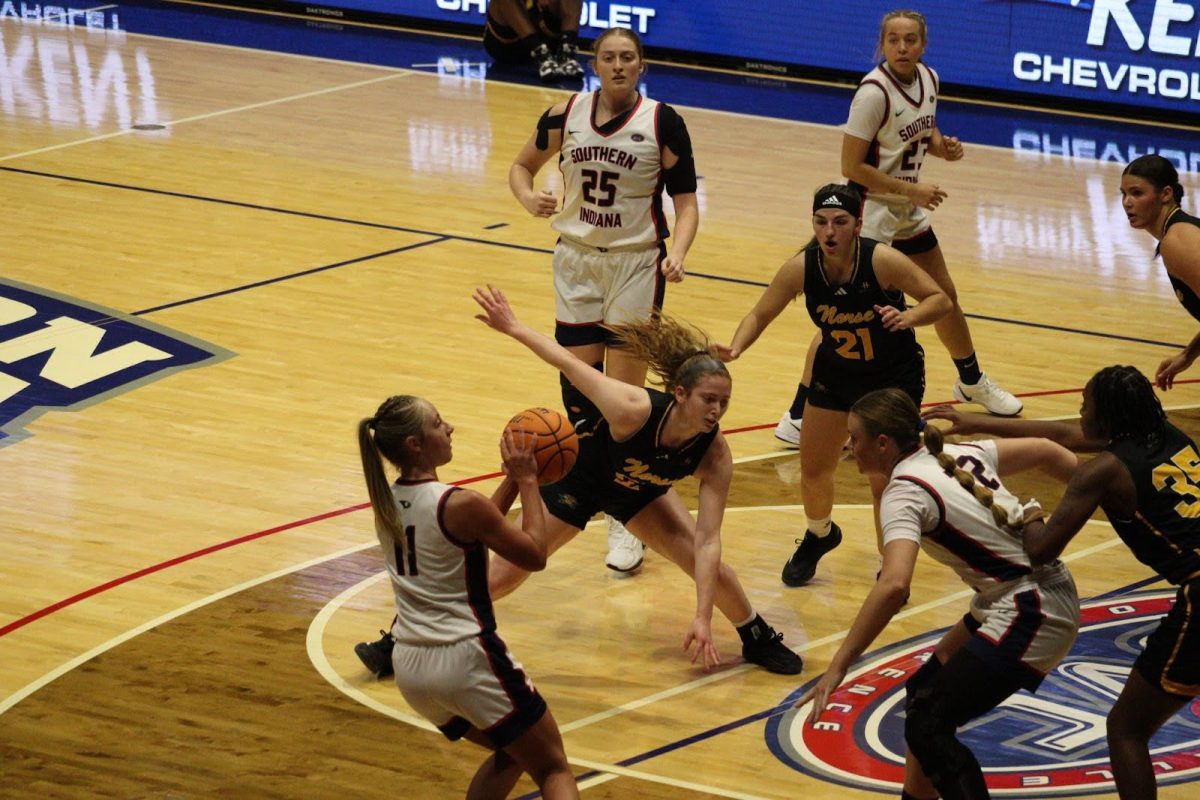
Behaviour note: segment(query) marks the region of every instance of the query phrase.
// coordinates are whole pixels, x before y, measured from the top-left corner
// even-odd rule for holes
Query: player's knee
[[[939,772],[955,773],[963,759],[962,751],[964,747],[955,736],[956,727],[945,704],[939,702],[925,689],[916,691],[906,704],[906,715],[904,733],[906,743],[911,752],[931,779]]]
[[[941,668],[941,662],[935,657],[931,657],[925,664],[909,677],[905,684],[906,698],[908,702],[923,689],[927,689],[932,683]]]

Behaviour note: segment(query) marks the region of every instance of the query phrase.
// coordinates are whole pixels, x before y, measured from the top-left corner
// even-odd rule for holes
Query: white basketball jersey
[[[880,511],[884,543],[900,538],[919,538],[921,547],[935,560],[952,568],[969,586],[981,593],[994,595],[1009,590],[1014,581],[1030,580],[1033,573],[1030,560],[1023,547],[1020,532],[997,524],[991,512],[954,478],[946,474],[933,455],[922,446],[897,464],[881,499]],[[956,445],[946,444],[943,451],[955,458],[961,469],[973,474],[977,483],[993,490],[994,504],[1005,510],[1009,520],[1019,520],[1022,513],[1020,502],[1001,483],[997,475],[997,458],[994,442],[983,441]]]
[[[657,122],[659,103],[641,96],[623,126],[607,134],[600,132],[593,123],[599,92],[573,95],[566,111],[559,165],[563,175],[565,191],[564,206],[551,225],[564,237],[597,248],[651,246],[669,235],[662,210],[662,164]]]
[[[897,179],[915,183],[925,156],[935,119],[938,78],[934,71],[918,61],[913,82],[909,85],[902,84],[891,72],[885,62],[874,69],[861,80],[851,105],[849,117],[844,129],[845,133],[871,143],[866,163]]]
[[[393,588],[397,615],[391,631],[397,641],[412,645],[449,644],[496,628],[487,581],[488,548],[478,542],[460,543],[443,526],[444,503],[457,488],[431,480],[414,482],[397,481],[392,488],[407,543],[407,558],[402,555],[400,544],[377,526],[377,532]]]

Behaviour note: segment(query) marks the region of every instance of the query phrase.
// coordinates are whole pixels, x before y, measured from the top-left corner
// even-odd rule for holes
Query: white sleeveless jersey
[[[866,163],[897,179],[915,183],[924,160],[935,121],[938,78],[934,71],[918,61],[914,81],[909,85],[902,84],[892,73],[884,62],[862,78],[853,99],[844,132],[857,138],[870,142]]]
[[[600,248],[629,248],[653,245],[667,237],[668,231],[662,208],[663,181],[660,144],[657,124],[659,103],[641,96],[623,126],[608,134],[601,133],[592,122],[599,92],[573,95],[566,111],[559,165],[564,179],[564,206],[552,225],[563,237],[588,246]]]
[[[400,544],[377,526],[378,535],[393,589],[397,614],[391,633],[398,642],[415,645],[450,644],[496,628],[487,581],[487,548],[479,542],[457,542],[443,525],[445,502],[457,488],[430,480],[414,482],[397,481],[392,488],[408,547],[407,558],[402,555]]]
[[[998,597],[1022,582],[1032,583],[1034,572],[1018,531],[997,524],[991,512],[954,478],[946,474],[933,456],[923,446],[897,464],[881,499],[880,511],[884,544],[902,538],[918,541],[929,556],[951,568],[971,587],[986,597]],[[996,445],[989,441],[945,445],[944,452],[954,457],[961,468],[974,475],[977,483],[993,490],[995,504],[1006,511],[1009,520],[1018,520],[1022,513],[1020,502],[1001,483],[997,475]]]

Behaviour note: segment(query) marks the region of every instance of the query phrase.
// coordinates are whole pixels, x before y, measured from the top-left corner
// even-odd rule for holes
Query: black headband
[[[861,199],[855,191],[846,186],[839,185],[833,188],[818,191],[814,196],[813,207],[813,213],[823,210],[837,209],[845,211],[857,219],[861,216],[862,206]]]

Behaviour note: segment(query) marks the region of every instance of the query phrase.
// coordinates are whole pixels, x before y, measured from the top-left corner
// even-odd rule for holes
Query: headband
[[[813,206],[813,213],[823,210],[832,209],[843,210],[857,218],[861,217],[862,201],[858,194],[847,185],[836,185],[832,187],[820,190],[814,195]]]

